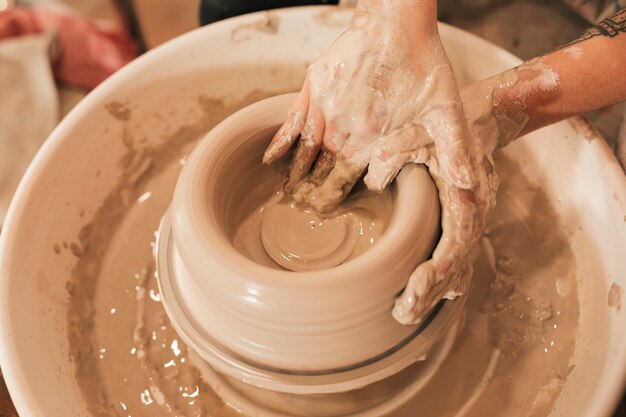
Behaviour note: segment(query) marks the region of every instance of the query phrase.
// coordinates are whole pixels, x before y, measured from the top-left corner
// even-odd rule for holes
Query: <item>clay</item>
[[[135,148],[131,137],[122,138],[128,150],[118,163],[122,168],[120,181],[82,230],[78,239],[81,245],[71,242],[72,250],[78,258],[67,286],[69,299],[68,320],[68,336],[71,356],[76,365],[76,377],[94,417],[118,415],[151,416],[159,409],[167,416],[182,408],[187,416],[202,416],[219,411],[219,416],[237,415],[209,390],[194,367],[187,363],[186,349],[169,323],[159,300],[152,256],[154,236],[159,220],[170,201],[181,163],[196,141],[218,122],[237,109],[274,93],[257,92],[229,106],[218,99],[198,98],[206,116],[198,124],[182,127],[160,146],[146,150]],[[147,191],[151,191],[151,198],[141,204],[136,200]],[[164,367],[170,359],[175,359],[174,366]]]
[[[278,190],[266,203],[252,209],[251,213],[237,229],[233,244],[237,250],[256,262],[272,267],[280,267],[294,271],[317,270],[333,267],[357,257],[364,253],[376,243],[385,230],[393,210],[393,202],[390,190],[379,194],[362,189],[353,194],[346,203],[334,213],[324,216],[305,207],[298,207],[295,202]]]
[[[121,121],[127,121],[131,119],[132,113],[130,109],[128,108],[127,104],[115,101],[113,101],[106,104],[105,107],[106,109],[112,116]]]
[[[288,259],[268,256],[266,248],[272,249],[272,242],[263,238],[263,213],[245,226],[255,208],[265,206],[284,181],[286,164],[262,165],[261,154],[282,122],[296,95],[276,96],[247,107],[216,126],[194,149],[180,175],[170,209],[159,231],[158,258],[159,282],[164,293],[164,304],[179,333],[206,360],[221,372],[236,378],[246,378],[256,384],[285,392],[315,394],[354,389],[390,375],[420,359],[459,316],[464,302],[449,304],[436,319],[442,324],[417,337],[419,326],[402,326],[389,314],[396,296],[406,282],[406,277],[418,262],[427,259],[437,239],[440,212],[434,184],[424,168],[413,165],[401,171],[396,185],[389,190],[394,196],[393,216],[377,243],[370,246],[367,252],[349,259],[350,246],[338,241],[336,249],[322,256],[340,254],[337,267],[321,266],[302,272],[302,261],[298,273],[277,269],[274,262]],[[358,219],[363,209],[337,215]],[[337,373],[337,369],[343,370],[340,378],[328,379],[326,375]],[[300,249],[312,242],[300,238]],[[346,235],[350,241],[350,232],[357,228],[345,228]],[[368,242],[357,234],[355,247],[359,241]],[[278,229],[292,225],[273,224]],[[294,270],[292,262],[283,266]],[[271,233],[271,239],[282,234]]]
[[[274,11],[267,11],[262,19],[256,22],[248,24],[243,24],[232,30],[230,38],[233,43],[239,43],[251,39],[255,32],[260,32],[270,34],[275,34],[278,32],[280,25],[280,18]]]
[[[622,300],[624,289],[614,282],[611,286],[609,290],[608,297],[608,306],[615,309],[619,313],[621,310],[622,304]]]
[[[94,416],[229,416],[242,415],[221,400],[204,381],[200,372],[190,362],[188,349],[173,329],[164,311],[154,275],[153,247],[155,230],[169,202],[181,165],[180,161],[205,130],[235,107],[214,105],[203,124],[176,132],[161,148],[140,151],[130,147],[127,159],[120,184],[109,196],[76,240],[81,252],[68,284],[69,308],[69,342],[79,384]],[[474,265],[474,284],[469,296],[465,326],[452,353],[421,392],[392,416],[397,417],[414,416],[416,411],[431,416],[467,415],[547,416],[571,368],[578,309],[573,255],[563,235],[558,217],[539,187],[529,183],[511,160],[497,159],[502,184],[496,209],[489,218],[486,238]],[[359,392],[342,398],[360,405]],[[150,160],[149,171],[142,160]],[[139,201],[149,191],[150,198]],[[294,397],[291,404],[302,404]]]

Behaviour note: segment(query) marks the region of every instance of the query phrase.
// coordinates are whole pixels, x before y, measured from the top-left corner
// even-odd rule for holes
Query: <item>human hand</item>
[[[306,81],[287,118],[265,153],[264,162],[269,163],[285,154],[300,135],[284,189],[297,200],[306,203],[321,212],[332,210],[350,190],[369,165],[365,181],[369,189],[382,190],[392,179],[406,162],[425,163],[447,182],[465,188],[473,187],[473,171],[467,153],[464,137],[463,115],[453,73],[438,37],[435,16],[406,1],[406,12],[415,16],[409,25],[388,14],[393,12],[370,7],[365,1],[360,3],[349,28],[309,70]],[[311,166],[316,164],[308,176]]]
[[[349,28],[322,57],[311,66],[305,83],[285,123],[274,137],[264,156],[264,162],[269,163],[287,153],[294,142],[300,137],[284,188],[298,200],[321,212],[332,210],[345,196],[367,168],[365,182],[369,189],[382,190],[407,162],[426,164],[438,187],[442,206],[442,237],[430,260],[424,263],[413,273],[403,294],[398,299],[393,314],[400,323],[411,324],[422,322],[435,304],[443,297],[451,298],[462,293],[471,275],[470,250],[484,229],[486,215],[493,203],[497,180],[489,157],[485,157],[478,141],[468,130],[453,72],[439,39],[434,16],[422,16],[417,28],[410,27],[385,15],[361,9],[357,11]]]
[[[401,323],[420,323],[442,297],[451,298],[466,290],[471,273],[471,251],[484,229],[486,216],[494,204],[497,182],[490,153],[521,135],[573,115],[623,100],[624,89],[605,79],[624,69],[619,51],[626,40],[624,36],[601,36],[604,32],[593,28],[567,46],[508,71],[464,88],[461,94],[465,109],[464,119],[450,70],[438,39],[432,18],[412,25],[422,30],[413,31],[405,25],[417,18],[404,1],[399,0],[391,18],[362,10],[356,15],[349,29],[321,59],[312,66],[304,87],[287,121],[268,148],[264,160],[270,162],[286,153],[301,133],[301,138],[285,187],[288,192],[296,189],[295,196],[323,212],[338,203],[369,164],[366,184],[373,189],[382,189],[405,162],[425,162],[438,187],[442,208],[442,237],[431,259],[417,268],[395,306],[393,314]],[[578,82],[581,77],[593,81],[596,93],[590,95],[585,83]],[[623,10],[603,24],[616,26]],[[394,13],[404,31],[394,31]],[[598,61],[612,70],[597,72]],[[315,165],[307,180],[301,181],[317,158]],[[364,7],[380,2],[360,0]]]
[[[613,76],[624,72],[623,55],[616,52],[626,46],[626,36],[603,36],[602,28],[592,28],[579,38],[547,55],[535,58],[511,69],[463,88],[461,94],[468,130],[467,140],[479,147],[479,151],[470,154],[482,159],[482,167],[476,171],[476,187],[470,190],[457,189],[436,179],[442,202],[444,235],[430,260],[420,265],[412,275],[403,293],[397,300],[393,313],[398,321],[408,323],[421,321],[422,312],[428,312],[439,300],[439,294],[448,291],[444,296],[451,298],[463,291],[471,274],[470,251],[484,229],[484,220],[494,203],[497,184],[491,157],[493,151],[507,145],[518,137],[552,123],[624,100],[626,91],[623,78]],[[452,227],[464,225],[475,230],[461,230],[456,242],[445,242],[445,222],[447,217],[457,218]],[[605,27],[622,27],[626,9],[602,23]],[[442,291],[434,290],[440,285],[448,285]],[[611,70],[596,71],[599,65]],[[473,217],[464,218],[464,213],[473,213]],[[589,83],[580,83],[581,78]]]

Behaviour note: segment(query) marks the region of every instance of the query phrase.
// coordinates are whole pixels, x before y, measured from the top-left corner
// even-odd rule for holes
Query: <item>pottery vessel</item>
[[[358,388],[396,373],[420,358],[424,358],[430,349],[460,317],[465,297],[439,305],[425,324],[416,326],[400,325],[390,314],[395,299],[415,267],[428,258],[438,238],[440,210],[436,188],[425,167],[412,165],[405,168],[391,188],[393,210],[388,227],[378,242],[365,253],[340,265],[316,271],[296,272],[259,264],[239,253],[233,243],[236,230],[246,216],[280,189],[285,175],[285,165],[267,166],[262,163],[262,152],[284,120],[296,95],[289,94],[264,100],[243,109],[222,122],[203,139],[187,160],[178,180],[170,212],[161,225],[157,247],[157,270],[165,308],[177,330],[196,351],[220,371],[262,387],[296,393],[321,393]]]
[[[199,119],[198,96],[241,98],[255,90],[296,91],[302,83],[306,67],[346,28],[351,12],[324,8],[305,8],[276,11],[280,23],[274,34],[254,29],[268,17],[263,13],[244,16],[193,31],[148,53],[118,72],[84,99],[50,136],[26,173],[7,216],[0,238],[0,361],[7,384],[20,416],[89,416],[75,376],[75,368],[68,355],[66,281],[77,259],[71,254],[56,256],[52,246],[61,241],[75,241],[80,229],[116,185],[120,169],[118,162],[127,150],[120,139],[125,128],[147,147],[163,142],[165,128],[176,129]],[[578,118],[537,131],[506,148],[503,152],[522,166],[525,175],[543,189],[569,229],[568,238],[576,259],[580,313],[572,370],[550,416],[610,417],[624,391],[626,372],[626,309],[608,301],[610,288],[626,288],[626,263],[623,254],[626,243],[626,179],[608,146],[590,125]],[[515,56],[463,31],[442,24],[441,37],[461,86],[497,73],[521,63]],[[113,101],[125,103],[132,111],[134,123],[125,125],[112,117],[104,105]],[[163,115],[162,121],[152,116],[155,111]],[[416,410],[406,410],[407,415],[415,415]]]

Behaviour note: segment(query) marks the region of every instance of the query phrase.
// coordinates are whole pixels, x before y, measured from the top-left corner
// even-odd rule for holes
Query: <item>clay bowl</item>
[[[121,169],[118,162],[128,150],[119,138],[125,132],[136,137],[145,150],[166,142],[165,130],[176,130],[202,120],[198,96],[238,100],[255,91],[288,92],[299,89],[307,66],[345,29],[351,13],[327,8],[301,8],[277,11],[280,23],[274,34],[254,29],[268,17],[263,13],[244,16],[197,30],[147,53],[110,78],[84,100],[53,132],[27,171],[9,211],[0,238],[0,363],[12,398],[21,416],[90,416],[76,379],[74,364],[69,360],[67,278],[77,259],[69,252],[57,255],[52,249],[57,242],[76,242],[80,229],[117,185]],[[504,153],[523,167],[524,174],[542,189],[568,226],[568,239],[577,262],[580,316],[572,369],[550,416],[610,417],[624,391],[626,376],[626,308],[618,309],[615,296],[608,303],[610,288],[626,288],[626,265],[623,254],[626,243],[626,180],[610,149],[593,128],[579,118],[545,128],[506,148]],[[440,35],[462,86],[520,64],[520,60],[500,48],[460,30],[442,24]],[[106,103],[123,102],[133,112],[132,124],[113,118],[105,107]],[[406,409],[406,416],[414,416],[417,409]]]
[[[161,225],[157,247],[157,271],[166,311],[182,337],[206,360],[223,373],[264,388],[287,392],[312,394],[351,390],[393,375],[427,354],[461,315],[464,297],[437,307],[428,323],[418,326],[404,326],[395,321],[390,313],[397,295],[406,284],[407,277],[418,264],[428,258],[437,240],[439,229],[439,206],[436,188],[424,166],[411,165],[405,168],[389,191],[393,200],[393,211],[386,230],[378,242],[365,253],[340,265],[316,271],[294,272],[259,264],[238,252],[233,243],[236,229],[246,216],[280,189],[287,165],[269,166],[262,164],[263,151],[283,121],[296,95],[288,94],[267,99],[247,107],[222,122],[203,139],[190,156],[179,177],[171,209]]]

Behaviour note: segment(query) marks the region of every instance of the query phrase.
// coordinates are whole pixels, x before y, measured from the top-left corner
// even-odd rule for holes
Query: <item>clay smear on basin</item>
[[[240,414],[223,403],[202,378],[201,374],[189,361],[189,352],[172,327],[162,307],[154,273],[152,247],[160,218],[167,209],[181,165],[179,161],[210,127],[237,109],[266,95],[258,94],[232,105],[220,105],[215,101],[203,124],[182,130],[160,147],[139,154],[131,146],[121,181],[81,233],[81,246],[68,288],[70,307],[68,315],[71,355],[76,365],[76,378],[94,416],[234,416]],[[466,323],[454,349],[437,374],[418,395],[394,416],[414,416],[416,411],[431,416],[467,415],[547,416],[570,371],[578,316],[578,306],[573,255],[562,233],[558,217],[540,188],[530,183],[511,160],[499,158],[496,164],[502,180],[497,207],[490,219],[487,233],[475,265],[474,284],[469,297]]]
[[[608,297],[608,306],[615,309],[618,312],[620,312],[622,307],[622,300],[624,289],[614,282],[611,286],[609,290]]]

